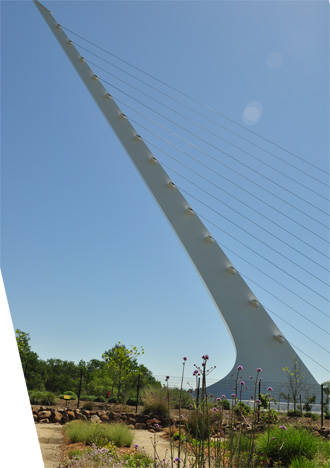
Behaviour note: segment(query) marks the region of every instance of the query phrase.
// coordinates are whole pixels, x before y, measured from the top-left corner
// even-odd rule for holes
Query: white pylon
[[[290,367],[297,353],[285,339],[281,332],[260,303],[196,214],[190,208],[189,204],[172,182],[170,178],[141,138],[95,74],[66,35],[49,10],[35,0],[35,4],[112,128],[171,225],[197,270],[212,298],[230,334],[236,351],[236,358],[234,369],[239,365],[243,366],[245,375],[254,375],[258,367],[263,369],[263,385],[273,384],[283,388],[287,383],[287,375],[282,368]],[[305,365],[301,362],[299,371],[304,374],[305,384],[318,386],[317,382]],[[229,381],[232,371],[223,380]]]

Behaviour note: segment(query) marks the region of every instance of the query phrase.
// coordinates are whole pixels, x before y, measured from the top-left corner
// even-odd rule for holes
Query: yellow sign
[[[65,395],[62,397],[66,400],[70,400],[71,398],[71,396],[69,395]]]

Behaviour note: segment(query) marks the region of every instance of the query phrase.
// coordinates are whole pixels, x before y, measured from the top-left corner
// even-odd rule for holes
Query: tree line
[[[158,385],[157,381],[153,376],[151,371],[143,364],[139,364],[137,359],[140,354],[144,354],[143,348],[132,347],[128,348],[123,344],[119,342],[110,349],[104,352],[101,359],[92,359],[87,362],[81,360],[77,365],[75,362],[53,358],[45,360],[41,359],[36,352],[31,349],[29,333],[16,329],[16,339],[20,356],[25,379],[28,390],[48,391],[58,395],[67,391],[96,396],[107,396],[116,401],[125,402],[128,398],[136,396],[136,389],[139,382],[140,389],[147,385]]]

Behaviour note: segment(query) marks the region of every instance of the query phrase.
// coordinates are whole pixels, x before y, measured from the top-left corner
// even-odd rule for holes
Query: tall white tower
[[[244,369],[244,375],[254,376],[258,367],[262,368],[263,385],[262,392],[267,385],[276,386],[279,392],[287,383],[287,375],[282,369],[286,366],[290,367],[296,353],[227,257],[185,199],[149,149],[101,83],[52,15],[50,11],[35,0],[35,4],[112,128],[171,225],[199,274],[228,330],[236,350],[236,359],[233,373],[240,364]],[[212,386],[212,392],[219,394],[233,388],[230,373],[222,381]],[[305,365],[300,363],[300,372],[304,374],[306,384],[318,386],[317,382]]]

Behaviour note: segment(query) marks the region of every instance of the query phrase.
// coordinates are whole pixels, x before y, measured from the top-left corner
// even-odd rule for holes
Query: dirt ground
[[[58,468],[59,465],[62,459],[62,455],[63,451],[62,447],[64,443],[63,426],[56,424],[36,424],[36,428],[37,432],[45,468]]]

